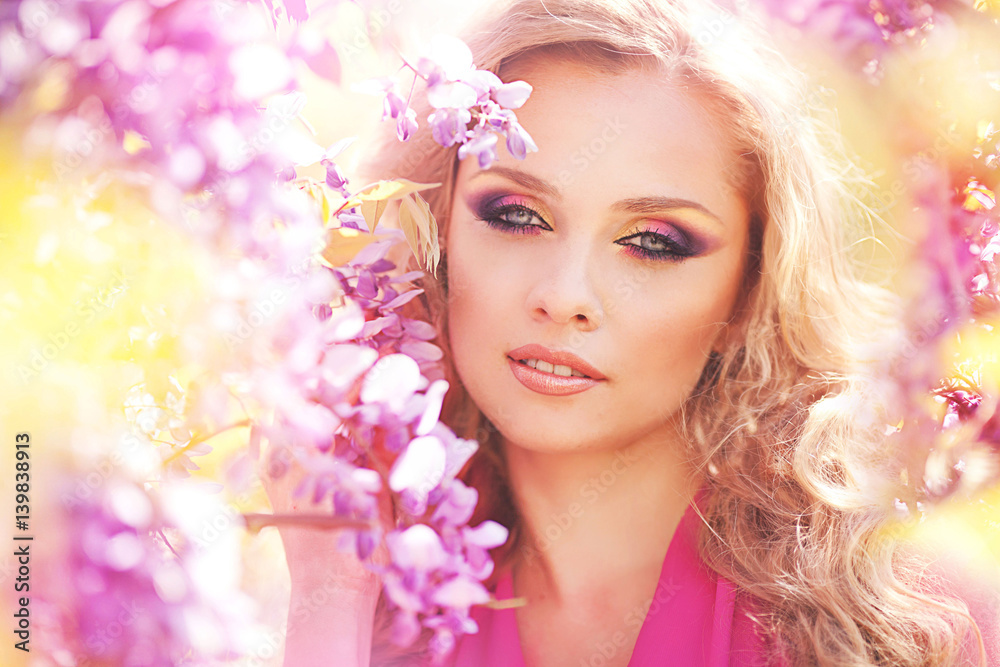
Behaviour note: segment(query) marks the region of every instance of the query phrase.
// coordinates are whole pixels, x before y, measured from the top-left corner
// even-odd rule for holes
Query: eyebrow
[[[492,175],[496,175],[507,179],[521,186],[536,192],[561,201],[562,197],[560,192],[552,185],[543,179],[537,177],[526,173],[519,170],[500,166],[493,166],[488,169],[479,171],[469,180],[474,180],[483,176]]]
[[[701,213],[722,225],[722,219],[699,202],[682,198],[661,196],[647,196],[643,197],[628,198],[615,203],[611,208],[620,212],[638,214],[651,214],[668,210],[691,209]],[[525,188],[552,198],[558,201],[562,201],[562,195],[553,185],[542,179],[519,170],[500,166],[493,166],[488,169],[479,171],[469,180],[473,180],[486,175],[496,175],[511,181]]]
[[[695,201],[682,198],[659,196],[650,196],[625,199],[613,205],[613,209],[627,213],[644,214],[651,214],[666,210],[685,209],[693,209],[716,221],[721,225],[722,221],[717,215],[703,205]]]

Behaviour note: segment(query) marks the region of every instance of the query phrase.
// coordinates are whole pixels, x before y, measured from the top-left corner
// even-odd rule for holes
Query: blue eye
[[[478,217],[490,227],[504,231],[521,234],[536,233],[534,229],[551,229],[545,222],[540,213],[522,204],[505,204],[497,205],[493,204],[485,207],[483,211],[477,213]],[[533,218],[541,221],[541,225],[532,223]]]
[[[658,260],[678,262],[697,254],[697,250],[685,239],[675,239],[669,236],[649,231],[637,233],[615,242],[627,247],[629,253],[640,258]],[[625,242],[638,238],[639,244]]]
[[[538,234],[544,230],[548,231],[552,230],[541,214],[529,206],[519,202],[510,202],[507,197],[487,202],[476,211],[476,216],[489,227],[506,233],[519,234]],[[672,230],[676,237],[652,231],[641,231],[619,240],[614,243],[624,246],[628,254],[639,259],[658,261],[678,262],[698,254],[698,248],[681,232]]]

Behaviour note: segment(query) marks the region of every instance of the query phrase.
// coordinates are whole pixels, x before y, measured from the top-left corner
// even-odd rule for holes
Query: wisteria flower
[[[481,169],[485,169],[498,159],[496,150],[497,138],[495,134],[477,128],[467,139],[461,146],[458,154],[460,159],[464,159],[469,156],[475,156]]]
[[[475,155],[483,168],[488,168],[496,159],[496,134],[505,136],[509,153],[522,160],[528,152],[537,151],[537,146],[528,133],[518,123],[513,109],[520,108],[530,96],[531,86],[524,81],[504,82],[492,72],[475,68],[471,52],[465,44],[454,37],[438,35],[432,41],[429,53],[417,60],[416,65],[404,64],[415,73],[410,95],[405,99],[395,91],[395,83],[389,78],[374,79],[356,86],[357,91],[383,95],[383,120],[394,119],[399,140],[408,141],[419,127],[415,112],[408,104],[417,80],[422,79],[426,84],[427,100],[434,109],[427,119],[435,141],[445,147],[460,145],[460,157]]]
[[[449,147],[464,140],[466,135],[467,127],[472,118],[471,112],[466,108],[447,108],[437,110],[429,116],[428,121],[432,129],[434,140],[445,147]]]

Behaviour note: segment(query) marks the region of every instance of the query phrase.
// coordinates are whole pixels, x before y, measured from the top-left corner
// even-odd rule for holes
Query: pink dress
[[[693,505],[689,505],[670,543],[650,606],[643,622],[628,667],[662,667],[668,665],[691,667],[746,667],[762,665],[766,644],[747,615],[752,599],[742,595],[738,601],[733,584],[706,568],[695,549],[699,520]],[[470,614],[479,626],[478,634],[463,636],[456,649],[452,667],[525,667],[514,610],[474,607]],[[498,600],[512,598],[512,579],[509,569],[498,578],[495,593]],[[611,655],[624,649],[610,644],[596,649],[591,664],[598,665],[607,663],[601,649]]]

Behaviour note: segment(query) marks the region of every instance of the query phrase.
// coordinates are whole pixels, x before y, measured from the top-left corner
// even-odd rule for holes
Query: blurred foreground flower
[[[43,517],[61,536],[41,562],[64,587],[39,586],[32,593],[42,631],[32,648],[58,664],[201,664],[246,656],[259,609],[239,590],[240,548],[231,530],[207,540],[205,525],[232,524],[233,510],[194,492],[197,477],[214,476],[222,434],[251,436],[231,467],[235,486],[248,482],[261,440],[302,462],[308,473],[299,492],[317,504],[333,498],[332,521],[373,519],[379,493],[392,493],[400,506],[399,527],[388,535],[364,528],[344,529],[342,543],[367,563],[377,541],[392,543],[395,559],[385,572],[386,592],[398,614],[396,640],[410,643],[413,623],[434,629],[436,652],[444,657],[462,632],[475,632],[468,608],[489,598],[480,582],[493,571],[487,550],[506,541],[507,530],[491,522],[468,528],[477,495],[455,477],[478,447],[438,422],[445,391],[433,326],[406,314],[423,290],[405,287],[423,274],[397,275],[387,252],[407,239],[422,264],[433,269],[438,260],[436,224],[418,193],[434,184],[378,183],[354,193],[336,161],[351,141],[321,148],[301,114],[307,99],[296,88],[304,66],[336,83],[340,75],[335,51],[309,23],[275,34],[275,13],[252,3],[181,0],[159,3],[75,0],[57,5],[27,0],[0,7],[0,114],[11,137],[9,170],[24,186],[0,191],[16,222],[5,256],[23,278],[3,295],[3,307],[22,322],[11,356],[23,387],[46,392],[71,380],[91,388],[68,413],[63,441],[71,453],[86,443],[114,442],[119,409],[131,426],[127,447],[66,457],[60,476],[64,491]],[[406,547],[421,530],[434,532],[447,558],[429,569]],[[115,289],[99,290],[100,309],[75,303],[80,290],[117,261]],[[387,229],[378,222],[390,201],[401,201],[403,231]],[[325,183],[296,178],[296,168],[320,163],[327,171]],[[52,332],[51,318],[66,307],[81,314]],[[32,321],[26,313],[31,303],[47,305]],[[101,340],[97,347],[73,346],[77,338]],[[130,308],[115,308],[125,292],[134,300]]]

